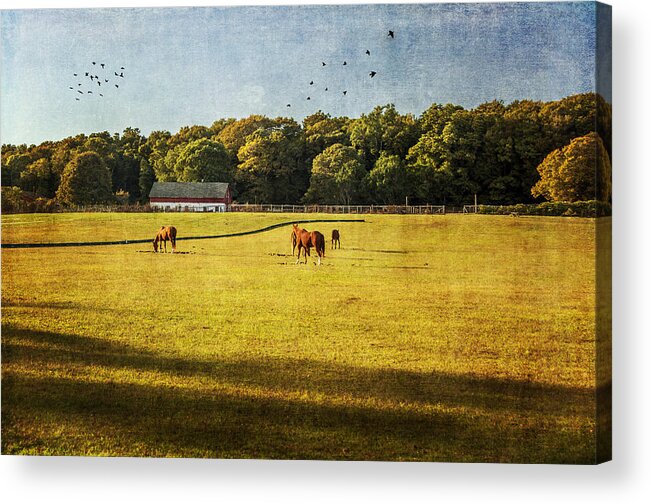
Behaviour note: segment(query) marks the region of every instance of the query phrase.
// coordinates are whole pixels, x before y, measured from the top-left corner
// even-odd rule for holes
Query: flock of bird
[[[372,79],[379,73],[374,70],[368,72],[368,77]],[[396,38],[393,30],[389,30],[387,36],[388,38],[392,39]],[[313,92],[306,96],[306,101],[311,101]],[[344,89],[340,91],[344,97],[347,95],[348,91]],[[368,49],[366,49],[365,54],[367,56],[371,56],[371,51]],[[316,84],[314,80],[310,80],[309,86],[315,86]],[[341,66],[348,66],[348,61],[344,60]],[[322,61],[321,66],[322,68],[328,65],[326,62]],[[324,87],[324,92],[328,92],[330,87]],[[287,103],[286,107],[290,108],[292,106],[291,103]],[[316,88],[309,88],[312,90],[316,90]]]
[[[88,71],[74,73],[72,74],[76,81],[82,81],[73,83],[77,86],[73,85],[69,86],[69,90],[76,91],[75,100],[80,102],[82,97],[89,97],[89,95],[96,95],[103,99],[105,91],[113,89],[119,89],[125,77],[124,74],[125,67],[121,66],[119,71],[106,69],[107,64],[93,61],[91,67]]]
[[[80,96],[75,95],[75,100],[80,102],[82,97],[88,97],[88,95],[96,95],[103,99],[105,91],[114,88],[119,89],[123,79],[125,67],[121,66],[119,72],[115,70],[107,70],[105,63],[92,61],[90,70],[79,73],[73,73],[73,76],[77,78],[76,86],[69,86],[69,90],[76,91]],[[373,79],[379,73],[375,70],[370,70],[368,74],[369,78]],[[395,38],[394,31],[389,30],[387,36],[390,40]],[[311,90],[317,90],[313,86],[317,85],[314,80],[310,80],[309,84]],[[344,97],[347,95],[348,91],[344,89],[340,91]],[[365,53],[366,56],[371,56],[371,51],[366,48]],[[328,64],[322,60],[321,67],[326,67]],[[348,66],[348,62],[344,60],[341,66]],[[330,87],[324,86],[324,92],[328,92]],[[306,98],[307,102],[311,100],[311,93]],[[287,108],[291,107],[291,103],[287,103]]]

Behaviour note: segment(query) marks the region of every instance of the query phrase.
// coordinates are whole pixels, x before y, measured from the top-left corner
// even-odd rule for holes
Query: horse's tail
[[[316,246],[318,254],[322,256],[323,257],[325,257],[325,239],[324,235],[319,232],[317,232],[317,240]]]
[[[174,251],[176,247],[176,241],[177,231],[175,227],[171,225],[169,230],[170,232],[170,238],[172,245]]]

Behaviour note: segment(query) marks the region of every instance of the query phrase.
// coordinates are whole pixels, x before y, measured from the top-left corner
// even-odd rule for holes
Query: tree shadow
[[[161,356],[126,345],[90,337],[20,329],[7,325],[2,328],[2,363],[35,368],[93,366],[138,373],[157,372],[167,377],[167,386],[86,381],[72,377],[40,377],[3,372],[2,410],[3,420],[2,453],[15,452],[36,441],[27,439],[17,426],[31,418],[49,418],[54,426],[71,422],[96,426],[103,437],[112,437],[116,452],[122,455],[305,459],[484,461],[593,463],[594,441],[588,425],[594,414],[594,390],[435,372],[421,373],[390,369],[371,369],[314,360],[279,357],[232,360],[199,360]],[[560,427],[568,417],[580,417],[585,427],[570,429]],[[58,442],[45,435],[37,444],[36,452]],[[207,384],[199,390],[181,386],[191,379]],[[85,454],[84,449],[73,443],[68,454]]]

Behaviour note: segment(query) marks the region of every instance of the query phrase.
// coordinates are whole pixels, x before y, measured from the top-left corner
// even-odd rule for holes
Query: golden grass
[[[141,456],[588,463],[595,461],[595,221],[586,219],[479,216],[368,216],[366,223],[306,224],[329,237],[332,227],[340,229],[342,249],[331,251],[329,241],[324,264],[294,265],[288,227],[244,237],[178,242],[180,254],[154,255],[148,245],[12,250],[2,251],[2,453]],[[3,216],[3,242],[110,240],[149,238],[162,223],[176,225],[180,237],[249,230],[302,216],[258,214],[59,214]],[[305,219],[334,217],[305,214]]]

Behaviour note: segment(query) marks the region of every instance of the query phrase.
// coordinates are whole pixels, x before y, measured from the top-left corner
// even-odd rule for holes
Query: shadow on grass
[[[418,373],[395,370],[369,370],[361,367],[290,358],[203,361],[164,357],[124,345],[82,336],[31,331],[2,326],[2,363],[38,370],[51,366],[100,366],[137,373],[153,371],[166,375],[168,386],[85,381],[73,377],[38,377],[4,372],[2,396],[3,434],[2,453],[48,452],[72,454],[105,453],[124,455],[307,459],[483,461],[593,463],[595,445],[589,421],[594,411],[594,391],[443,373]],[[24,434],[36,430],[20,428],[38,417],[46,433],[38,436]],[[78,435],[47,435],[61,430],[61,425],[82,425]],[[227,390],[256,390],[255,395],[219,390],[219,383],[237,387]],[[182,386],[191,378],[200,380],[205,387],[197,389]],[[579,424],[569,427],[565,419],[579,416]],[[304,393],[301,400],[295,398],[298,391]],[[391,404],[388,408],[367,404]]]

